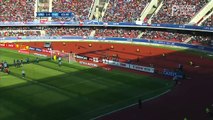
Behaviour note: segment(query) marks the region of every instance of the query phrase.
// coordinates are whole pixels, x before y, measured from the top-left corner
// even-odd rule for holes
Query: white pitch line
[[[104,116],[117,112],[125,109],[133,106],[139,104],[137,103],[133,103],[133,104],[120,108],[116,110],[114,110],[110,112],[100,115],[94,118],[89,119],[91,120],[95,120]],[[142,101],[142,103],[152,100],[161,96],[165,94],[166,94],[172,90],[170,89],[160,94],[155,96]]]

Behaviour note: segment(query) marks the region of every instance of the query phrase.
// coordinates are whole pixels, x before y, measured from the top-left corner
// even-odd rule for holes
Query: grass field
[[[147,99],[166,91],[172,87],[172,82],[170,81],[149,77],[133,73],[130,73],[116,70],[108,71],[103,70],[100,68],[91,68],[79,65],[78,63],[63,63],[63,67],[58,67],[57,63],[45,58],[39,58],[43,59],[37,64],[32,63],[23,65],[23,67],[17,68],[13,66],[10,66],[11,74],[8,75],[4,73],[0,72],[0,120],[85,120],[93,118],[97,116],[126,106],[137,102],[139,98]],[[12,64],[14,59],[20,58],[19,59],[28,57],[32,60],[34,60],[36,56],[19,54],[18,52],[4,49],[0,49],[0,61],[5,60],[10,64]],[[26,73],[26,78],[21,78],[21,72],[23,68]]]

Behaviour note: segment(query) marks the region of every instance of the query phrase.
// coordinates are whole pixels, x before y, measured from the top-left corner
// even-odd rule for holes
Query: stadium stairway
[[[196,15],[195,15],[188,24],[190,25],[194,25],[195,24],[199,26],[202,25],[203,22],[210,17],[213,13],[213,5],[212,7],[213,1],[208,2]],[[193,37],[191,37],[187,39],[182,43],[187,43],[191,42],[192,38]]]
[[[189,43],[191,41],[192,37],[189,38],[182,42],[185,43]]]
[[[99,0],[93,0],[93,1],[90,8],[89,13],[89,20],[92,20],[93,18],[93,16],[97,19],[95,12],[97,8],[98,9]]]
[[[153,9],[155,9],[155,11],[153,13],[149,14],[150,18],[149,17],[147,23],[151,24],[151,21],[154,15],[156,15],[162,7],[163,5],[163,1],[159,1],[159,3],[155,8],[153,5]]]
[[[199,24],[199,22],[201,26],[202,22],[204,22],[205,20],[204,18],[204,21],[202,19],[212,11],[213,7],[213,0],[210,1],[196,14],[191,20],[188,24],[190,25]],[[212,14],[208,15],[210,16]]]
[[[158,4],[160,1],[161,0],[150,0],[152,1],[148,3],[142,12],[141,15],[139,19],[140,21],[144,21],[145,19],[145,17],[146,19],[148,14],[150,17],[150,13],[151,15],[156,12]]]
[[[36,12],[52,12],[52,6],[53,0],[49,0],[46,2],[41,2],[38,0],[36,0],[36,4],[34,5],[36,5],[34,14],[36,14]],[[51,21],[52,18],[51,17],[45,18],[44,17],[40,18],[36,17],[37,20],[42,20],[40,19],[45,20]],[[48,10],[44,7],[42,6],[47,6],[48,4]]]
[[[142,37],[144,33],[145,32],[141,32],[137,37],[138,38],[142,38]]]
[[[104,1],[100,3],[103,4],[103,8],[102,8],[100,13],[99,20],[102,21],[104,15],[105,15],[107,8],[109,4],[109,1],[105,2]]]
[[[203,20],[202,18],[198,25],[199,26],[200,26],[209,18],[213,15],[213,9],[211,9],[211,11],[207,12],[210,14],[205,15],[203,18]]]
[[[38,4],[38,0],[35,0],[35,2],[34,9],[35,7],[34,14],[34,20],[37,20],[37,16],[36,18],[38,10],[37,8]]]
[[[110,1],[100,0],[94,0],[92,5],[91,6],[90,10],[91,10],[89,14],[89,20],[93,20],[93,19],[97,20],[102,21],[102,17],[103,17],[107,9],[109,2]]]
[[[90,34],[91,37],[95,37],[94,36],[96,32],[96,30],[93,30]]]

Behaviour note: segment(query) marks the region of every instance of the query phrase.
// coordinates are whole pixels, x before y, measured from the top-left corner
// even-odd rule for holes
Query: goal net
[[[52,50],[51,55],[52,60],[57,61],[60,59],[61,56],[62,61],[69,62],[67,63],[75,62],[76,61],[75,57],[75,53],[68,53],[61,51],[56,50]]]

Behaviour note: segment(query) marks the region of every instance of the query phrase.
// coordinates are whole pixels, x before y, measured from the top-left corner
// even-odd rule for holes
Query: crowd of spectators
[[[95,37],[114,37],[133,38],[137,38],[140,33],[140,31],[139,30],[135,30],[118,28],[99,28],[89,27],[91,28],[83,27],[2,27],[1,26],[0,31],[2,34],[1,36],[17,36],[21,35],[26,36],[35,35],[39,35],[41,34],[36,34],[35,31],[45,31],[45,35],[48,36],[90,36],[91,33],[94,29],[95,31]],[[30,34],[30,30],[32,31]]]
[[[27,36],[41,36],[41,35],[40,31],[13,31],[15,30],[11,31],[12,30],[8,31],[0,31],[0,37],[12,37]]]
[[[212,43],[213,38],[212,38],[208,36],[192,36],[191,43],[191,44],[195,44],[207,46],[211,46],[213,45]],[[212,45],[211,45],[211,44],[212,44]]]
[[[132,22],[137,20],[140,16],[143,10],[149,1],[150,0],[110,0],[110,1],[105,14],[103,17],[103,21],[116,22]]]
[[[36,16],[34,16],[35,6],[35,0],[0,0],[0,21],[6,22],[17,22],[17,21],[21,22],[25,22],[32,21],[34,20]],[[81,20],[88,20],[89,12],[91,5],[93,0],[53,0],[52,7],[52,11],[55,12],[70,12],[74,13],[74,17],[66,18],[53,18],[54,21],[62,21]],[[41,11],[45,12],[49,11],[49,5],[48,3],[46,4],[39,5],[37,10],[41,12]]]
[[[175,32],[171,32],[155,31],[146,31],[142,36],[142,38],[154,40],[162,40],[171,41],[182,42],[186,40],[192,36],[188,34],[177,33]]]
[[[35,16],[34,15],[34,8],[35,0],[0,0],[0,21],[5,22],[14,22],[18,21],[23,22],[33,21]]]
[[[102,37],[111,37],[130,38],[137,38],[138,36],[141,32],[140,30],[125,29],[119,28],[97,28],[89,27],[91,28],[85,27],[2,27],[4,28],[0,28],[0,32],[2,37],[13,36],[39,36],[41,35],[40,31],[44,31],[45,32],[45,36],[90,36],[92,31],[95,30],[95,32],[94,36],[99,38]]]
[[[32,27],[26,26],[22,27],[14,26],[10,27],[2,26],[1,28],[0,26],[0,31],[4,31],[7,30],[5,31],[18,30],[40,30],[44,27],[38,27],[30,26]]]
[[[41,31],[43,31],[45,32],[45,36],[90,36],[91,32],[93,29],[94,28],[90,28],[74,27],[4,27],[0,28],[0,37],[7,37],[14,36],[12,37],[19,36],[41,36]]]
[[[86,37],[93,36],[97,38],[109,37],[128,38],[138,38],[141,33],[141,38],[151,40],[161,40],[166,41],[183,42],[188,39],[188,41],[189,39],[191,44],[198,44],[208,46],[212,44],[212,40],[213,40],[210,36],[203,36],[188,34],[180,33],[169,31],[155,31],[147,30],[144,32],[140,30],[135,29],[115,28],[105,28],[85,27],[4,27],[0,28],[0,37],[8,37],[29,36],[44,36],[42,35],[49,36],[79,36]],[[95,30],[94,34],[90,34],[94,31]],[[45,33],[41,34],[42,30]]]
[[[203,26],[205,26],[212,27],[213,25],[213,15],[211,15],[205,22],[204,20]]]
[[[91,5],[93,1],[94,0],[53,0],[52,9],[53,12],[72,12],[74,15],[74,17],[64,18],[53,18],[53,21],[64,21],[81,20],[88,20],[89,18],[89,12]]]
[[[152,19],[152,23],[158,23],[179,24],[185,24],[189,22],[196,12],[197,13],[207,2],[207,0],[164,0],[162,8],[159,11]],[[110,0],[106,11],[103,17],[103,21],[116,22],[132,22],[137,20],[140,16],[143,10],[147,4],[151,0]],[[15,21],[19,21],[23,22],[32,21],[35,19],[34,13],[35,7],[35,0],[0,0],[0,21],[9,21],[7,22]],[[93,3],[93,0],[53,0],[52,5],[52,12],[72,12],[75,17],[63,18],[53,18],[53,21],[62,21],[89,20],[89,12],[91,8],[91,4]],[[203,24],[207,26],[212,26],[212,22],[213,17],[210,18]],[[44,5],[40,6],[39,5],[38,10],[43,9],[49,9],[49,4]]]
[[[47,37],[48,36],[90,36],[91,33],[93,29],[91,28],[74,27],[47,27],[45,28],[44,29]]]
[[[140,31],[138,30],[122,29],[120,28],[112,29],[114,28],[99,28],[101,29],[96,29],[95,37],[113,37],[128,38],[137,38],[140,33]]]
[[[174,32],[170,32],[156,31],[146,31],[142,36],[142,38],[152,40],[159,40],[168,41],[183,42],[188,39],[190,40],[189,43],[194,44],[200,45],[211,46],[211,43],[213,39],[209,36],[204,36],[196,35],[186,34]]]
[[[175,24],[185,24],[189,23],[192,17],[209,1],[205,0],[164,0],[162,8],[159,10],[157,14],[153,16],[152,21],[152,23],[156,23]]]

